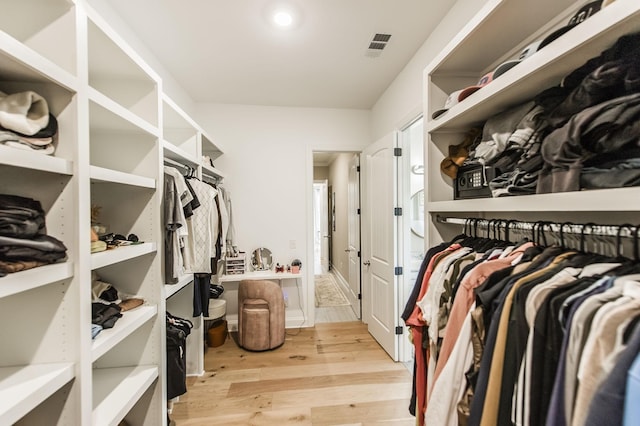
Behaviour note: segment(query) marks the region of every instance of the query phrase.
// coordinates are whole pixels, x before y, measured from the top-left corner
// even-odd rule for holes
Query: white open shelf
[[[193,274],[186,274],[181,276],[176,284],[165,284],[165,299],[170,297],[188,285],[192,283],[194,279]]]
[[[217,169],[203,163],[202,167],[202,171],[203,175],[209,176],[218,179],[224,179],[225,175],[224,173]]]
[[[195,156],[180,148],[166,141],[163,141],[163,149],[164,157],[171,159],[185,165],[189,165],[195,168],[200,163]]]
[[[510,70],[460,103],[454,106],[436,120],[429,120],[426,126],[426,132],[447,131],[470,127],[482,123],[487,117],[502,111],[509,107],[531,99],[542,90],[559,84],[562,78],[581,65],[596,52],[600,52],[611,46],[620,36],[636,31],[640,26],[640,2],[621,1],[607,7],[589,18],[589,25],[578,25],[570,31],[571,37],[561,37]]]
[[[128,109],[122,106],[107,96],[95,89],[89,87],[89,99],[96,105],[102,108],[96,108],[92,104],[90,119],[92,125],[102,129],[121,130],[134,127],[139,131],[142,130],[157,137],[160,133],[157,127],[143,119]]]
[[[432,212],[451,212],[455,211],[466,212],[491,211],[497,212],[540,211],[640,211],[640,188],[636,187],[625,188],[590,190],[570,192],[528,195],[507,197],[471,199],[434,202],[428,202],[427,209]]]
[[[158,366],[139,366],[137,367],[126,367],[97,369],[93,369],[93,426],[117,426],[158,376]]]
[[[102,330],[92,342],[92,361],[96,360],[114,347],[124,339],[157,315],[157,305],[142,305],[132,310],[124,312],[122,317],[117,320],[113,328]]]
[[[73,91],[77,91],[78,83],[77,78],[65,70],[4,32],[0,31],[0,68],[3,72],[3,80],[9,80],[16,79],[17,75],[19,81],[45,82],[49,81]]]
[[[154,189],[156,188],[156,183],[155,179],[105,168],[96,166],[90,166],[90,172],[91,180],[94,182],[102,182],[123,184],[124,185],[135,186],[143,188]]]
[[[28,413],[74,378],[74,363],[52,363],[50,364],[42,364],[12,367],[4,367],[0,368],[0,415],[0,424],[7,425],[13,424]]]
[[[65,175],[71,175],[73,172],[73,162],[65,159],[56,157],[29,152],[15,148],[5,146],[0,144],[0,164],[22,168],[54,173]]]
[[[42,286],[51,284],[71,278],[73,275],[73,263],[69,261],[62,263],[47,265],[15,273],[12,273],[0,279],[0,298],[23,292]]]
[[[102,252],[94,253],[91,256],[91,269],[97,269],[128,260],[157,251],[157,247],[155,242],[148,242],[135,245],[118,247],[114,249],[107,250]]]

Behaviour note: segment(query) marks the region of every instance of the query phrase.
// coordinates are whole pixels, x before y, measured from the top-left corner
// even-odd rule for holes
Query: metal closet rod
[[[609,225],[590,223],[582,224],[569,222],[561,223],[546,221],[532,222],[508,219],[461,218],[451,217],[445,217],[437,215],[436,220],[440,223],[475,226],[485,228],[495,228],[506,229],[507,225],[509,230],[524,230],[528,231],[537,228],[539,231],[556,233],[599,236],[625,238],[637,238],[637,234],[640,228],[636,225],[625,224],[617,225]]]
[[[190,166],[171,159],[169,158],[164,158],[163,160],[165,164],[166,164],[187,169],[194,168]]]
[[[213,174],[210,174],[207,169],[203,168],[202,169],[202,174],[203,180],[218,184],[219,183],[221,183],[222,179],[221,177]]]

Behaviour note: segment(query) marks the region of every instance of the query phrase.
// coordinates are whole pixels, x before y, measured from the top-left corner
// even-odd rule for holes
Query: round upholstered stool
[[[273,281],[263,280],[244,280],[239,283],[238,300],[238,312],[239,316],[238,331],[238,344],[245,349],[255,351],[263,351],[277,348],[283,344],[285,339],[285,310],[283,293],[279,285]]]

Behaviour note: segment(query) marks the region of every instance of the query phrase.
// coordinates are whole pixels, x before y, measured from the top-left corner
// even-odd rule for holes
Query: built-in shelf
[[[66,175],[72,175],[73,171],[73,163],[65,159],[47,155],[39,154],[1,145],[0,146],[0,165],[6,165],[19,168],[35,170]]]
[[[124,127],[123,121],[128,122],[130,126],[135,126],[138,130],[142,130],[157,137],[159,136],[159,129],[155,126],[144,120],[126,108],[122,106],[97,90],[89,87],[89,98],[95,105],[99,105],[101,109],[92,108],[90,118],[92,126],[96,126],[102,129],[120,130]]]
[[[47,265],[15,273],[8,274],[7,276],[0,278],[0,298],[9,296],[43,286],[69,279],[73,276],[73,262],[62,263]]]
[[[132,310],[124,312],[122,317],[118,319],[113,328],[102,330],[93,341],[92,346],[92,359],[95,361],[147,322],[156,316],[158,310],[156,305],[142,305]]]
[[[91,166],[90,170],[90,174],[92,182],[99,182],[116,183],[125,185],[141,187],[141,188],[156,189],[156,183],[155,179],[105,168],[96,166]]]
[[[427,203],[427,211],[432,212],[523,212],[528,211],[532,212],[541,211],[600,211],[604,212],[611,211],[640,211],[640,188],[618,188],[614,189],[590,190],[571,192],[515,196],[511,197],[489,198],[431,202]]]
[[[107,426],[118,425],[158,376],[158,366],[139,366],[137,367],[128,367],[97,369],[93,369],[93,426],[99,426],[103,425]]]
[[[202,167],[202,171],[203,175],[204,175],[218,179],[224,179],[225,175],[220,171],[217,169],[203,163]]]
[[[589,25],[578,25],[570,31],[571,36],[563,36],[539,51],[460,103],[452,107],[437,119],[428,121],[425,127],[427,132],[442,132],[467,128],[480,124],[489,116],[500,112],[511,106],[531,99],[543,90],[558,85],[564,76],[583,64],[589,58],[611,46],[619,37],[636,31],[640,25],[640,3],[628,1],[612,4],[589,18]],[[437,74],[446,74],[445,70],[463,66],[452,60],[445,60]],[[456,58],[467,59],[456,50]],[[523,3],[518,1],[509,1],[504,4]],[[498,13],[502,13],[502,8],[498,8]],[[506,43],[513,42],[507,38]],[[493,50],[496,45],[490,44]],[[477,44],[467,43],[468,46]]]
[[[194,279],[193,274],[187,274],[180,277],[177,283],[173,284],[165,284],[165,298],[169,298],[182,289],[193,282]]]
[[[2,69],[2,79],[8,81],[13,81],[52,82],[69,90],[76,92],[78,85],[78,79],[74,76],[49,60],[4,32],[0,31],[0,69]]]
[[[92,269],[96,269],[132,259],[144,255],[155,252],[157,249],[157,244],[152,242],[128,246],[124,246],[109,250],[91,254],[91,263]]]
[[[180,148],[164,140],[163,145],[164,158],[168,158],[185,165],[189,165],[195,168],[199,163],[195,156]]]
[[[0,407],[0,424],[7,425],[13,424],[40,404],[74,378],[74,363],[50,363],[33,365],[0,368]]]

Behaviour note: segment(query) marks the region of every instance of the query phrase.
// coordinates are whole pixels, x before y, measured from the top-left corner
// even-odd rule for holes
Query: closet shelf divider
[[[148,254],[156,252],[157,246],[155,242],[148,242],[142,244],[120,247],[114,249],[96,253],[91,255],[91,265],[92,269],[96,269],[128,260]]]
[[[10,147],[0,145],[0,164],[10,166],[26,169],[36,170],[64,175],[73,175],[73,162],[65,159],[52,156],[33,153]]]
[[[19,72],[21,76],[28,74],[37,81],[51,81],[72,91],[77,91],[78,83],[78,79],[73,75],[56,64],[20,42],[11,36],[0,30],[0,47],[1,67],[5,71],[5,75],[12,76],[13,72],[6,74],[6,69],[10,63],[19,64]],[[15,67],[11,70],[15,72]]]
[[[159,128],[148,122],[132,112],[95,88],[90,87],[88,88],[89,100],[119,117],[121,119],[125,120],[133,125],[150,134],[159,137]],[[112,126],[116,128],[121,124],[113,122]]]
[[[49,397],[74,378],[74,363],[48,363],[23,366],[0,368],[0,405],[0,424],[13,424]]]
[[[2,298],[40,287],[62,281],[70,278],[74,275],[73,268],[73,262],[67,260],[67,262],[48,265],[10,274],[0,279],[0,298]]]
[[[93,362],[113,348],[124,339],[157,315],[158,309],[157,305],[144,305],[129,311],[124,312],[122,317],[118,319],[113,328],[102,330],[94,340],[92,346],[92,358]]]
[[[117,183],[125,185],[141,187],[141,188],[156,189],[156,183],[155,179],[105,168],[96,166],[90,166],[90,172],[91,180],[94,182],[100,182]]]
[[[93,426],[99,426],[103,425],[107,426],[116,425],[122,420],[158,376],[158,366],[138,366],[136,367],[128,367],[93,369],[94,388],[93,403]]]
[[[169,298],[193,282],[194,279],[193,274],[186,274],[178,278],[178,283],[172,284],[165,284],[165,298],[167,299]]]

